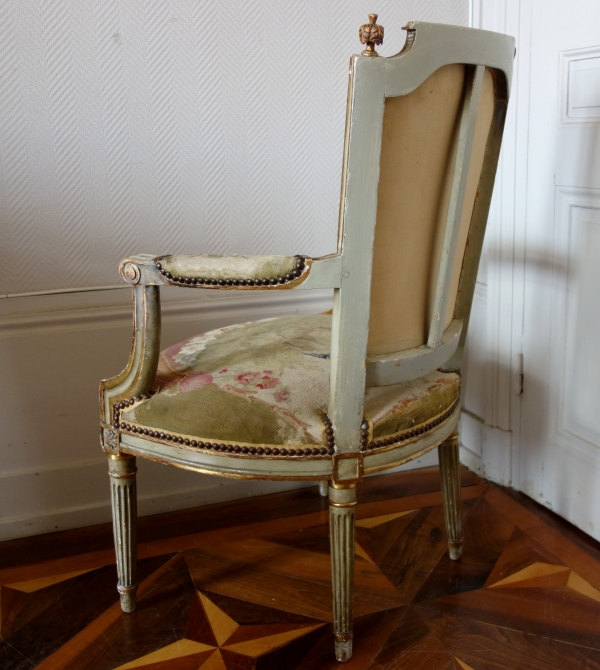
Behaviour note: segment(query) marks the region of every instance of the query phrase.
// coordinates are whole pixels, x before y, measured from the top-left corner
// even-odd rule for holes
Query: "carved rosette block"
[[[337,485],[329,488],[330,514],[330,533],[333,603],[333,626],[335,641],[335,653],[338,661],[346,661],[350,659],[352,654],[353,614],[352,608],[354,576],[356,489],[352,486]]]
[[[444,511],[448,541],[449,555],[452,560],[456,560],[461,557],[463,549],[463,541],[461,511],[461,502],[458,435],[454,434],[438,447]]]
[[[360,55],[371,57],[377,57],[378,55],[374,47],[383,43],[384,35],[384,30],[383,26],[376,24],[378,16],[377,14],[369,14],[369,23],[361,26],[359,30],[359,38],[361,43],[367,45],[365,50]]]
[[[127,456],[122,455],[110,455],[108,459],[111,485],[111,496],[114,540],[118,575],[118,590],[120,594],[121,607],[124,612],[133,612],[136,607],[137,577],[137,532],[136,458]]]
[[[118,433],[116,430],[105,428],[103,428],[101,433],[102,437],[102,447],[106,450],[115,452],[118,451],[119,438]]]

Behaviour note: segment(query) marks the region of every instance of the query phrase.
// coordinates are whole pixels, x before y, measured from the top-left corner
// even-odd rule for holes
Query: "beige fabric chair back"
[[[379,355],[402,351],[423,345],[427,341],[440,260],[456,154],[463,100],[469,79],[463,64],[449,64],[440,68],[409,95],[386,98],[384,111],[372,276],[368,355]],[[453,266],[451,286],[444,322],[444,329],[452,322],[462,262],[494,107],[493,77],[487,68],[484,77],[458,240]]]

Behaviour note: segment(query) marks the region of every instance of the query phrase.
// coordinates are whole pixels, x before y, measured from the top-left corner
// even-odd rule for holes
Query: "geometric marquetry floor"
[[[357,670],[475,670],[600,669],[600,552],[598,545],[534,504],[520,501],[465,470],[463,478],[464,556],[458,563],[448,559],[437,469],[370,478],[360,486],[357,511],[354,657],[342,667],[333,658],[327,505],[315,488],[140,520],[139,604],[136,613],[125,615],[119,610],[109,528],[87,529],[0,544],[0,669],[91,670],[316,670],[340,667]]]

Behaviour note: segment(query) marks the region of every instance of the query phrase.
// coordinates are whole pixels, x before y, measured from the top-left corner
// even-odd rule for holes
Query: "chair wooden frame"
[[[123,279],[133,285],[134,337],[127,368],[119,376],[101,382],[101,444],[108,455],[121,601],[124,612],[135,610],[136,558],[135,456],[139,456],[186,469],[236,478],[329,481],[333,588],[333,615],[337,659],[348,660],[352,652],[352,584],[353,580],[355,484],[365,475],[399,465],[439,446],[448,539],[451,558],[458,558],[462,550],[457,432],[459,406],[432,429],[403,442],[364,452],[360,448],[365,386],[381,386],[412,380],[438,369],[459,372],[500,147],[511,81],[515,39],[506,35],[453,26],[416,22],[407,24],[407,41],[401,53],[391,58],[356,56],[351,58],[337,254],[306,260],[300,277],[287,284],[236,287],[224,282],[207,288],[219,290],[288,290],[334,288],[332,326],[329,416],[336,435],[334,457],[260,458],[190,449],[120,429],[119,408],[139,401],[153,386],[160,350],[160,285],[190,286],[185,277],[166,277],[153,255],[140,255],[125,259],[120,268]],[[441,66],[458,63],[467,66],[468,87],[464,99],[446,225],[427,343],[407,351],[367,357],[372,264],[377,208],[380,155],[385,98],[410,94]],[[487,67],[494,77],[494,109],[451,324],[444,330],[443,316],[450,298],[450,283],[484,72]]]

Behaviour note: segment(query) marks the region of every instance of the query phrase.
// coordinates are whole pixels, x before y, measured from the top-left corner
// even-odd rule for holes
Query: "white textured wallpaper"
[[[0,294],[118,284],[118,259],[130,253],[301,253],[315,255],[335,251],[348,58],[362,49],[356,33],[370,11],[377,11],[387,33],[380,54],[391,55],[400,49],[406,35],[400,28],[410,19],[467,25],[469,0],[263,0],[1,0],[0,15]]]

